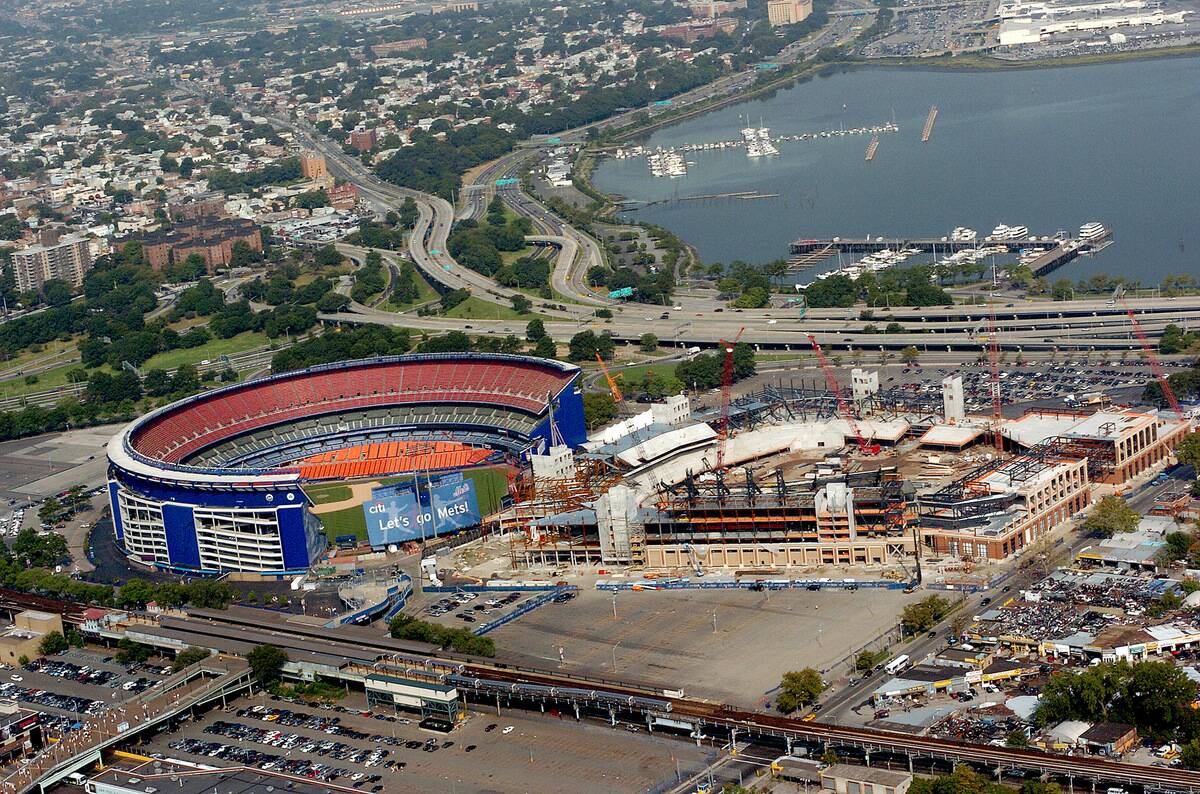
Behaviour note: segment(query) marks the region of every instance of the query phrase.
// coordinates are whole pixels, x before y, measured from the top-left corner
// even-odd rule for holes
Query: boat
[[[1079,230],[1079,235],[1082,240],[1087,241],[1091,241],[1103,238],[1108,234],[1108,230],[1100,222],[1089,222],[1082,225]]]

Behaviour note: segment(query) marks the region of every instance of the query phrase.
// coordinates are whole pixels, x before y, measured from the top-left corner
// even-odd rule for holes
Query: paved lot
[[[331,736],[306,727],[285,726],[236,715],[237,709],[265,703],[259,696],[234,703],[229,711],[214,710],[170,734],[160,734],[138,752],[218,765],[228,763],[170,748],[170,743],[186,738],[231,744],[237,741],[203,731],[218,720],[301,735],[324,741],[334,739],[355,748],[388,749],[386,760],[404,762],[404,769],[387,768],[385,763],[369,767],[353,762],[247,742],[242,745],[291,759],[308,759],[368,775],[380,775],[384,792],[547,792],[642,791],[675,780],[677,760],[683,777],[704,767],[710,748],[698,749],[693,743],[661,736],[648,737],[643,729],[636,733],[598,723],[505,710],[502,714],[472,712],[466,722],[446,737],[419,729],[415,722],[405,725],[266,699],[265,705],[304,713],[339,717],[341,725],[379,737],[423,741],[436,736],[440,749],[432,753],[379,741]],[[343,699],[342,705],[365,708],[364,696],[358,693]],[[338,784],[352,785],[353,780],[339,779]],[[454,742],[451,747],[440,747],[446,741]],[[509,734],[502,733],[507,726],[514,727]]]
[[[562,647],[566,671],[604,676],[616,675],[666,688],[684,688],[689,694],[759,708],[786,671],[807,667],[826,668],[897,623],[904,605],[925,595],[863,589],[855,592],[776,591],[772,593],[744,591],[682,591],[618,592],[616,619],[613,615],[611,593],[583,589],[574,601],[543,607],[491,633],[502,657],[508,649],[520,650],[541,665],[558,664],[558,647]]]
[[[121,425],[107,425],[44,435],[0,443],[0,498],[20,501],[60,492],[77,483],[96,487],[104,482],[106,470],[105,445]]]

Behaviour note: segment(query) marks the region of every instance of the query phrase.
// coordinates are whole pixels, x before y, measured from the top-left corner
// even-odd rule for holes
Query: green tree
[[[601,392],[586,393],[583,398],[585,422],[588,429],[593,430],[603,426],[614,419],[617,414],[615,401],[610,394]]]
[[[171,666],[172,671],[176,672],[209,657],[211,652],[208,649],[194,646],[190,646],[178,653]]]
[[[1181,440],[1175,451],[1176,457],[1181,463],[1192,466],[1196,476],[1200,476],[1200,433],[1190,433]]]
[[[266,689],[280,681],[283,665],[289,661],[288,654],[283,650],[273,645],[266,644],[257,646],[247,654],[246,659],[256,680]]]
[[[1106,496],[1098,502],[1082,523],[1082,528],[1096,537],[1110,538],[1119,533],[1127,533],[1135,531],[1140,521],[1140,515],[1129,506],[1125,500],[1117,496]]]
[[[520,294],[513,294],[510,299],[514,311],[520,315],[528,314],[532,309],[533,305],[529,298]]]
[[[797,709],[814,703],[821,693],[825,690],[826,686],[819,673],[811,667],[785,673],[780,684],[779,693],[776,697],[776,705],[781,713],[789,713]]]
[[[53,655],[66,650],[69,648],[69,643],[63,634],[58,631],[51,631],[43,637],[39,645],[39,652],[43,655]]]
[[[914,346],[907,346],[900,351],[901,361],[905,364],[910,366],[917,363],[920,354],[918,349]]]
[[[659,343],[659,339],[655,334],[647,332],[641,335],[639,342],[641,352],[652,353],[656,351]]]
[[[149,659],[154,653],[154,649],[149,645],[134,641],[128,638],[124,638],[119,641],[117,646],[118,650],[115,656],[116,660],[124,665],[133,662],[142,663]]]
[[[38,516],[41,521],[45,523],[56,523],[62,519],[65,511],[63,506],[57,498],[53,497],[47,497],[38,510]]]
[[[906,633],[911,634],[929,630],[946,616],[950,612],[951,604],[944,596],[932,595],[916,603],[907,605],[902,612],[901,621],[902,626]]]
[[[532,342],[537,342],[546,336],[547,334],[543,320],[539,318],[535,318],[527,323],[526,330],[526,340]]]
[[[557,357],[557,348],[553,340],[547,335],[538,340],[532,351],[533,356],[552,359]]]
[[[1200,770],[1200,739],[1193,739],[1182,746],[1180,757],[1182,765],[1188,769],[1195,770]]]
[[[615,347],[611,337],[607,333],[597,334],[591,330],[585,330],[574,335],[569,343],[568,359],[576,362],[594,360],[598,353],[602,359],[608,360],[612,359]]]

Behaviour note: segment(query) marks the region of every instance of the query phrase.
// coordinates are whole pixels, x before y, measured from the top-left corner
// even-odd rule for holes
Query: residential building
[[[194,197],[185,203],[168,205],[168,216],[177,222],[197,221],[201,219],[221,217],[225,211],[225,199],[223,195],[213,192],[208,192]]]
[[[747,8],[747,0],[693,0],[689,5],[689,9],[693,18],[698,19],[706,19],[723,16],[737,10],[743,10]]]
[[[46,281],[58,279],[77,287],[82,285],[85,274],[92,268],[93,260],[87,239],[81,235],[66,235],[53,245],[35,245],[12,253],[12,266],[17,289],[21,291],[39,290]]]
[[[306,179],[315,180],[319,180],[326,179],[329,174],[326,159],[324,155],[318,152],[310,151],[305,151],[300,154],[300,162],[302,174]]]
[[[667,26],[661,29],[662,35],[666,38],[672,38],[689,44],[698,40],[712,38],[721,33],[731,33],[737,29],[738,21],[733,18],[719,18],[713,19],[694,20],[676,25]]]
[[[259,226],[250,220],[238,218],[207,218],[195,222],[176,226],[172,229],[150,233],[141,239],[146,259],[157,270],[172,262],[182,262],[193,253],[203,257],[209,273],[232,263],[234,245],[244,241],[254,252],[262,252],[263,244]]]
[[[767,7],[769,24],[773,27],[796,24],[805,20],[811,15],[813,9],[812,0],[768,0]]]
[[[820,771],[822,791],[838,794],[905,794],[910,786],[913,778],[910,773],[839,763],[835,763]]]
[[[365,152],[375,148],[377,143],[377,137],[374,129],[363,129],[359,128],[351,132],[349,142],[352,147],[360,152]]]

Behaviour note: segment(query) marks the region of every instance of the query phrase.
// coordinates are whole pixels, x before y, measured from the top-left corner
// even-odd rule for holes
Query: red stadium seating
[[[548,399],[567,385],[574,374],[531,362],[463,359],[399,361],[299,373],[289,377],[256,383],[190,402],[150,420],[132,435],[133,449],[147,457],[176,464],[205,448],[246,431],[333,412],[393,405],[427,403],[479,403],[496,404],[539,414],[545,409]]]
[[[343,448],[308,457],[299,464],[300,473],[305,480],[344,479],[419,471],[433,471],[466,467],[486,462],[491,450],[475,448],[453,442],[433,441],[412,441],[408,442],[387,442]]]

